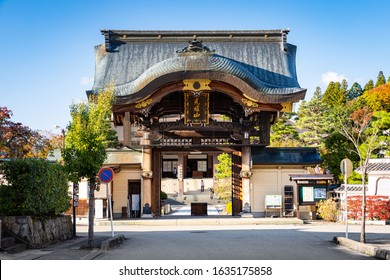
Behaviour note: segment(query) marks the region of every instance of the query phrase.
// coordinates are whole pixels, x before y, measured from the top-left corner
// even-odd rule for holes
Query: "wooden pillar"
[[[142,189],[142,205],[141,209],[146,205],[144,204],[149,204],[150,207],[152,207],[152,181],[153,177],[152,164],[152,150],[149,145],[149,139],[144,139],[145,143],[144,141],[145,147],[143,148],[142,155],[142,176],[143,180]]]
[[[251,147],[249,146],[243,146],[242,149],[242,167],[241,171],[242,183],[242,209],[244,213],[250,213],[251,211],[251,195],[250,188],[251,166]]]
[[[216,170],[217,172],[216,166],[217,166],[219,162],[218,159],[218,155],[214,153],[213,156],[213,188],[215,188],[217,184],[218,181],[215,176],[216,176]]]
[[[161,159],[161,151],[154,148],[153,153],[153,179],[151,189],[152,210],[155,216],[161,216],[161,169],[162,171],[161,164],[162,160]]]
[[[178,192],[179,198],[181,198],[183,197],[184,189],[184,181],[183,179],[185,174],[184,165],[184,155],[182,154],[178,154],[178,174],[177,178],[178,180],[178,184],[179,194]]]
[[[131,146],[131,127],[130,116],[130,112],[125,112],[125,115],[123,119],[123,127],[124,145],[127,146]]]
[[[259,135],[261,144],[269,145],[270,143],[271,122],[272,113],[271,112],[263,111],[258,115],[260,115],[260,119],[259,123],[260,129]]]

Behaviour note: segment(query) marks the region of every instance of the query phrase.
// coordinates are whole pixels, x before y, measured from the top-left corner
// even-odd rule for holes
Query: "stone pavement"
[[[126,239],[123,235],[107,236],[107,231],[103,235],[95,230],[94,243],[93,248],[86,248],[88,240],[87,233],[81,233],[74,239],[48,246],[42,249],[31,249],[15,254],[7,254],[0,251],[0,260],[92,260],[107,250],[113,249]],[[114,226],[117,225],[170,226],[207,225],[286,225],[304,225],[304,221],[296,218],[253,218],[225,217],[190,217],[182,217],[178,218],[172,217],[153,218],[149,219],[119,220],[114,220]],[[350,238],[346,238],[341,236],[335,236],[333,241],[343,246],[379,259],[390,259],[390,225],[376,226],[379,230],[375,232],[375,239],[368,239],[366,244],[358,242],[358,234],[350,234]],[[104,220],[95,220],[95,228],[110,225],[110,221]]]

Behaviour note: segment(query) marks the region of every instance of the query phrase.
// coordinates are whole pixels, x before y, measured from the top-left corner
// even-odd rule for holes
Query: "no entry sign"
[[[98,178],[99,178],[101,182],[106,183],[110,183],[113,179],[114,175],[114,171],[110,168],[108,167],[104,167],[100,169],[98,173]]]

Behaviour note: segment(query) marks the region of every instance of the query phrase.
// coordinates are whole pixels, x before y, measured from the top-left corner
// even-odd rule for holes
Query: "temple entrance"
[[[161,216],[161,191],[166,190],[170,197],[183,204],[189,200],[216,201],[217,193],[211,198],[210,188],[215,187],[215,166],[218,153],[228,152],[232,157],[231,199],[233,216],[241,214],[249,217],[256,199],[252,197],[252,171],[251,150],[264,148],[270,144],[270,129],[282,111],[291,111],[294,103],[303,99],[307,90],[300,87],[296,77],[295,62],[296,46],[287,43],[288,30],[230,31],[154,31],[102,30],[105,42],[95,48],[96,66],[94,86],[87,94],[96,95],[106,85],[113,83],[116,97],[112,108],[113,116],[112,120],[121,144],[122,154],[111,157],[110,163],[125,167],[127,171],[121,175],[127,179],[134,178],[141,179],[141,209],[146,209],[144,217]],[[118,178],[117,191],[117,211],[126,202],[124,178]]]
[[[127,213],[127,217],[130,218],[137,218],[141,217],[141,183],[139,180],[135,181],[133,180],[129,180],[128,183],[128,198]]]
[[[232,206],[233,197],[231,176],[228,178],[218,179],[216,167],[218,163],[218,156],[224,151],[216,150],[192,150],[184,149],[180,151],[161,151],[161,186],[162,195],[167,198],[161,201],[162,215],[180,216],[199,215],[191,211],[191,207],[202,205],[207,208],[207,213],[203,215],[209,216],[232,215]]]
[[[229,92],[230,94],[214,90],[209,86],[211,80],[186,80],[183,90],[164,93],[160,93],[155,99],[146,100],[136,104],[132,107],[125,106],[129,112],[121,113],[122,108],[118,108],[115,120],[124,127],[124,133],[129,137],[124,141],[134,146],[138,142],[143,148],[143,169],[142,173],[144,190],[150,189],[152,212],[157,216],[176,213],[180,208],[191,206],[195,203],[205,203],[213,208],[211,212],[217,215],[238,215],[242,212],[243,206],[242,150],[244,149],[246,162],[244,169],[250,170],[250,145],[263,147],[269,140],[268,131],[273,113],[261,111],[261,106]],[[222,180],[217,179],[215,166],[218,162],[218,155],[225,152],[230,154],[233,161],[232,170],[232,177],[228,182],[224,181],[224,196],[221,191]],[[249,177],[246,176],[246,194],[249,195]],[[169,197],[162,202],[161,195],[165,194]],[[251,108],[246,108],[244,104],[250,104]],[[226,195],[226,189],[229,189],[229,195]],[[144,197],[150,195],[144,191]],[[247,197],[246,202],[250,203]]]

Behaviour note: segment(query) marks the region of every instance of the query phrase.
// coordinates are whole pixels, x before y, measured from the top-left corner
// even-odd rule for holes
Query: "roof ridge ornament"
[[[208,47],[204,46],[202,41],[198,41],[195,37],[192,41],[189,41],[189,45],[185,47],[181,50],[177,50],[176,53],[180,55],[183,54],[192,54],[196,53],[203,54],[212,54],[216,51],[214,50],[211,51]]]

